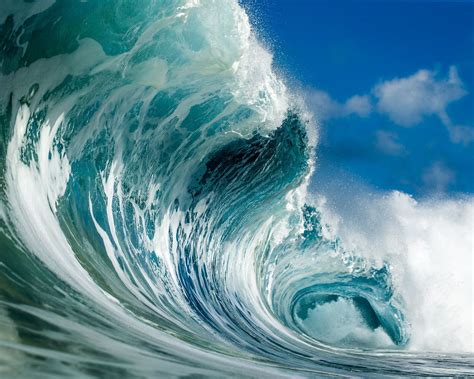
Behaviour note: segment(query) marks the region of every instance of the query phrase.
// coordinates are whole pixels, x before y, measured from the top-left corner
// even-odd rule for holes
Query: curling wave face
[[[470,372],[464,356],[451,356],[448,363],[437,355],[403,351],[411,334],[402,299],[395,293],[389,264],[375,265],[371,260],[346,249],[321,218],[321,209],[305,203],[307,183],[312,171],[311,150],[316,140],[311,119],[271,69],[272,56],[254,39],[245,11],[233,0],[112,1],[11,3],[2,10],[0,100],[1,145],[0,262],[0,362],[10,375],[141,377],[162,374],[170,377],[197,374],[208,376],[310,376],[326,373],[446,374]]]

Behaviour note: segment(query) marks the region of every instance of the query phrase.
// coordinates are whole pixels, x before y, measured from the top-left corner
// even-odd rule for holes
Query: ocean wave
[[[308,193],[317,135],[310,113],[272,69],[272,56],[258,41],[243,10],[235,0],[141,1],[119,0],[72,3],[45,1],[34,5],[7,3],[2,11],[0,99],[1,155],[0,307],[2,370],[16,376],[140,377],[158,375],[176,377],[188,375],[270,377],[285,376],[405,374],[447,375],[472,373],[472,355],[432,353],[417,342],[422,351],[410,351],[413,328],[422,328],[406,291],[402,288],[389,254],[373,257],[342,230],[340,234],[326,216],[330,213]]]

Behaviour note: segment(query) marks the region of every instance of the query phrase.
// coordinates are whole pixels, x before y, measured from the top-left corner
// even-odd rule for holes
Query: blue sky
[[[392,1],[328,1],[294,0],[263,1],[249,0],[243,2],[250,10],[251,19],[262,38],[270,44],[275,55],[275,64],[293,82],[302,88],[308,103],[321,122],[321,138],[318,150],[318,170],[314,179],[314,186],[354,181],[378,190],[400,190],[418,197],[443,196],[474,192],[474,113],[473,109],[474,73],[474,2]]]

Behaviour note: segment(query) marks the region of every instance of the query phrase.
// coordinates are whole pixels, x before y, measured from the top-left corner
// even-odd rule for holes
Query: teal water
[[[363,255],[344,247],[344,241],[332,233],[317,204],[309,203],[306,189],[314,167],[316,128],[304,105],[272,69],[271,54],[257,41],[244,10],[234,1],[121,0],[117,1],[45,1],[4,3],[0,7],[0,45],[1,49],[0,104],[0,374],[9,377],[271,377],[415,375],[441,376],[474,375],[472,354],[409,350],[412,329],[404,299],[396,290],[390,263],[376,264]]]

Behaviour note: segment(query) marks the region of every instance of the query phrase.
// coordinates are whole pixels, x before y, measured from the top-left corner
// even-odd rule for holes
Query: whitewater
[[[0,5],[0,377],[40,378],[251,377],[267,378],[290,377],[467,376],[474,375],[473,272],[474,199],[468,196],[417,200],[401,192],[373,193],[361,186],[325,194],[312,175],[317,168],[318,110],[306,108],[304,96],[291,88],[273,67],[271,51],[260,42],[243,8],[234,0],[166,0],[38,1],[31,3],[7,0]]]

